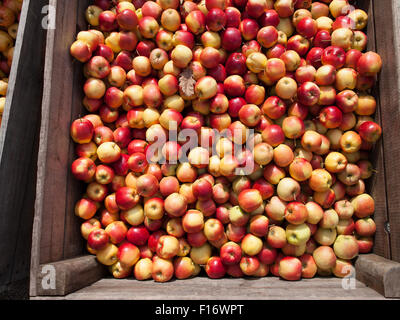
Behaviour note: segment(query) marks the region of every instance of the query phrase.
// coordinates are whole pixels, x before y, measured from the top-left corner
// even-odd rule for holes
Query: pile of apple
[[[4,0],[0,2],[0,53],[1,51],[0,60],[0,125],[1,123],[5,105],[8,86],[8,78],[10,73],[14,51],[15,41],[17,36],[18,26],[23,0]]]
[[[366,193],[365,182],[375,171],[367,157],[381,134],[381,127],[373,120],[377,102],[370,93],[382,65],[380,55],[366,51],[368,14],[345,0],[203,0],[199,2],[174,0],[140,1],[95,0],[85,11],[90,30],[80,32],[70,49],[71,55],[84,64],[85,83],[83,104],[89,113],[72,122],[70,133],[76,144],[76,160],[71,164],[74,177],[87,183],[86,193],[75,205],[75,214],[82,219],[81,232],[87,243],[87,249],[119,279],[133,275],[137,280],[153,279],[160,282],[197,276],[204,269],[210,278],[275,275],[287,280],[333,275],[343,277],[348,274],[357,255],[371,251],[376,226],[373,219],[374,199]],[[198,143],[189,146],[193,137]]]

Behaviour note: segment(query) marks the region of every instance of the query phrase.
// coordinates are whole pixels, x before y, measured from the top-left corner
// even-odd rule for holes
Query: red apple
[[[219,257],[212,257],[208,259],[208,260],[205,267],[205,270],[209,278],[215,279],[222,278],[226,273],[226,268],[222,262],[221,258]]]

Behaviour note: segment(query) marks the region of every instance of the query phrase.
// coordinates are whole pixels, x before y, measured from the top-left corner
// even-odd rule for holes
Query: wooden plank
[[[400,5],[399,1],[384,0],[379,2],[379,5],[374,4],[376,33],[380,36],[376,38],[376,44],[378,53],[382,56],[383,64],[382,72],[379,77],[380,103],[382,107],[381,116],[383,131],[383,135],[382,142],[383,146],[386,176],[386,187],[389,223],[390,223],[390,237],[391,259],[400,262],[400,181],[397,176],[400,171],[400,146],[398,143],[398,135],[400,131],[400,109],[399,105],[400,97],[400,40],[396,31],[400,29]]]
[[[238,299],[245,300],[267,300],[271,299],[288,300],[296,300],[300,299],[315,300],[325,299],[329,300],[344,299],[385,299],[380,295],[357,280],[355,290],[344,290],[341,285],[341,279],[333,278],[325,278],[305,279],[295,282],[288,282],[275,277],[237,279],[226,278],[217,280],[213,280],[205,277],[197,277],[192,279],[174,281],[166,283],[157,283],[153,281],[146,281],[142,282],[131,279],[102,279],[94,284],[61,298],[71,300],[100,300],[104,299],[121,300],[204,300],[212,299],[217,300],[223,299],[234,300]]]
[[[400,263],[390,260],[384,258],[374,254],[369,254],[367,255],[360,255],[357,259],[355,266],[356,270],[356,278],[386,297],[389,298],[400,298]]]
[[[73,41],[73,36],[75,29],[76,8],[74,5],[75,1],[66,2],[62,1],[50,0],[50,5],[56,9],[56,29],[49,29],[47,35],[46,56],[44,74],[44,84],[38,160],[37,183],[37,192],[36,196],[32,240],[30,295],[36,295],[36,279],[40,264],[58,260],[63,257],[63,241],[66,200],[66,179],[68,170],[66,166],[66,160],[69,149],[66,140],[67,133],[65,129],[70,117],[70,104],[72,93],[72,69],[65,66],[67,62],[66,52],[59,48],[63,42],[65,46]],[[65,123],[60,127],[61,122]]]
[[[44,265],[40,265],[38,275],[36,279],[37,294],[47,296],[63,296],[87,286],[97,281],[105,276],[106,271],[103,265],[99,264],[94,255],[87,255],[89,256],[78,257]]]
[[[40,244],[40,264],[59,260],[63,258],[64,236],[66,211],[67,185],[69,169],[68,162],[68,156],[71,151],[71,144],[69,136],[69,128],[71,117],[73,90],[73,69],[69,66],[72,62],[68,48],[74,40],[76,32],[76,14],[77,10],[76,1],[59,1],[51,0],[50,4],[56,7],[56,30],[49,30],[46,57],[45,80],[42,112],[41,141],[39,150],[37,196],[36,209],[39,213],[41,226],[46,226],[40,229],[37,234],[41,239],[36,239]]]
[[[81,197],[84,192],[85,184],[76,180],[73,176],[70,170],[68,170],[67,175],[66,205],[65,212],[63,255],[63,259],[69,259],[86,252],[85,247],[85,242],[80,233],[80,225],[81,221],[74,214],[74,207],[77,200]],[[83,64],[75,62],[70,57],[71,61],[69,63],[73,69],[73,89],[71,107],[71,120],[66,124],[68,131],[71,122],[83,114],[84,108],[82,105],[82,100],[84,96],[83,89],[84,82],[83,69]],[[91,4],[91,0],[86,0],[84,1],[78,1],[76,12],[76,29],[75,34],[80,31],[87,29],[87,24],[85,16],[85,11],[88,5]],[[67,168],[70,168],[70,165],[76,158],[74,151],[74,144],[70,138],[68,133],[63,139],[68,139],[69,145],[69,151],[67,159]],[[69,54],[69,49],[70,43],[68,46],[64,48],[65,52]]]
[[[373,164],[376,171],[373,175],[367,182],[367,192],[371,194],[375,201],[375,209],[374,220],[377,226],[377,230],[375,235],[374,242],[373,252],[379,255],[389,259],[391,258],[390,241],[390,234],[386,231],[385,226],[389,219],[388,216],[386,186],[386,178],[384,158],[384,153],[382,140],[380,140],[373,149],[370,160]],[[359,3],[359,7],[367,12],[369,17],[367,28],[368,44],[367,51],[377,51],[376,40],[376,36],[374,8],[374,4],[372,0],[367,0]],[[375,115],[375,121],[382,126],[381,116],[382,108],[380,95],[379,83],[372,89],[372,95],[377,99],[377,111]]]
[[[35,194],[35,186],[38,143],[38,129],[40,125],[40,119],[43,77],[43,68],[45,37],[45,31],[42,27],[42,9],[48,2],[44,0],[33,1],[25,0],[22,9],[10,77],[5,109],[1,126],[0,139],[0,187],[0,256],[0,287],[13,291],[17,286],[18,296],[22,295],[27,296],[27,286],[29,275],[30,249],[30,241],[32,233],[33,209]],[[13,283],[19,284],[13,287]],[[14,296],[13,292],[9,293]]]

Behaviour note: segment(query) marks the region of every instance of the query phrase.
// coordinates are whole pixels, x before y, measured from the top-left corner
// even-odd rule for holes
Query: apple
[[[128,229],[127,228],[124,222],[120,221],[116,221],[111,223],[105,228],[106,233],[109,235],[109,239],[111,243],[116,244],[118,244],[122,242],[126,237]]]
[[[361,30],[365,28],[367,24],[368,19],[368,15],[364,10],[358,9],[354,9],[356,10],[352,10],[348,15],[350,17],[354,24],[354,29]]]
[[[193,233],[200,232],[204,227],[204,218],[203,213],[197,210],[188,210],[182,218],[182,225],[185,232],[189,233]]]
[[[112,243],[108,243],[105,247],[100,250],[96,250],[96,258],[100,263],[104,265],[109,266],[113,265],[114,263],[118,261],[117,255],[118,253],[118,247]]]
[[[336,240],[333,246],[334,251],[337,257],[342,259],[349,260],[353,259],[354,258],[358,255],[359,251],[357,242],[354,236],[348,235],[339,235]]]
[[[293,98],[296,94],[298,88],[295,80],[289,77],[281,77],[283,78],[279,79],[275,87],[277,95],[284,100],[289,100]]]
[[[204,233],[206,237],[209,241],[215,241],[219,240],[223,236],[224,230],[224,228],[221,222],[217,219],[212,218],[205,221],[204,226]]]
[[[359,59],[357,63],[357,70],[361,76],[374,76],[379,73],[382,67],[382,61],[379,55],[373,52],[367,52],[362,55]]]
[[[153,259],[152,266],[152,277],[154,281],[159,282],[166,282],[172,279],[172,278],[174,274],[174,269],[173,264],[170,260],[164,259],[160,257],[161,258]]]
[[[321,270],[326,270],[330,269],[334,267],[336,263],[336,257],[334,252],[332,248],[328,246],[321,246],[316,249],[315,249],[313,253],[313,257],[318,268],[323,269]]]
[[[346,167],[348,162],[346,158],[342,153],[336,152],[330,152],[325,159],[325,167],[329,172],[336,173],[343,171]]]
[[[295,180],[291,178],[287,177],[285,177],[279,181],[277,188],[277,193],[279,197],[280,198],[284,201],[292,201],[296,199],[296,198],[300,193],[300,184]]]
[[[144,205],[144,215],[150,219],[155,220],[162,219],[164,215],[164,203],[163,199],[156,197],[147,200]]]
[[[242,34],[243,39],[247,41],[250,40],[255,39],[259,30],[259,26],[255,19],[243,19],[240,24],[239,29]]]
[[[331,187],[332,183],[332,177],[330,173],[327,170],[323,169],[317,169],[313,171],[309,180],[309,185],[311,189],[317,192],[322,192],[326,191]]]
[[[296,116],[288,116],[283,119],[282,124],[282,128],[284,132],[286,138],[291,139],[295,139],[299,138],[304,134],[305,130],[304,123],[302,119]]]
[[[179,218],[169,218],[164,221],[166,221],[165,225],[165,229],[169,235],[173,236],[177,238],[183,237],[185,234],[185,232],[182,225],[182,221],[181,218],[177,217]]]
[[[331,35],[329,31],[325,30],[321,30],[317,32],[313,39],[313,44],[315,48],[319,48],[324,49],[330,46],[331,44]],[[319,64],[322,64],[321,60],[320,62],[319,60]]]
[[[270,48],[277,44],[278,40],[278,31],[275,27],[270,25],[271,26],[267,26],[263,27],[258,31],[257,36],[257,40],[261,45],[262,47],[266,48]]]
[[[187,201],[185,197],[179,193],[171,193],[164,201],[164,207],[166,212],[170,215],[174,217],[178,217],[183,215],[186,213],[187,207]]]
[[[340,235],[352,235],[354,231],[355,227],[354,220],[351,218],[347,219],[339,219],[338,225],[336,226],[337,232]]]
[[[298,83],[311,82],[312,82],[315,80],[316,70],[312,65],[305,65],[307,66],[302,66],[297,69],[295,73],[295,78]]]
[[[133,226],[137,226],[144,222],[145,217],[144,212],[142,205],[138,204],[133,207],[133,208],[126,210],[121,211],[120,216],[121,219],[125,222]]]
[[[255,18],[259,18],[262,14],[267,8],[267,1],[265,0],[248,0],[246,4],[246,11],[250,17]]]
[[[374,235],[376,231],[376,225],[373,219],[369,217],[365,217],[357,220],[354,225],[356,233],[360,236],[363,237],[369,237]]]
[[[205,30],[206,24],[206,17],[202,11],[198,10],[194,10],[190,12],[189,13],[185,18],[185,22],[189,31],[196,35],[202,34]]]
[[[110,238],[109,234],[103,229],[99,228],[90,232],[87,239],[88,241],[88,245],[92,248],[96,250],[100,250],[106,247],[109,242]]]
[[[205,47],[201,52],[200,57],[200,61],[203,66],[207,68],[214,68],[218,66],[219,62],[219,51],[216,49],[212,47]]]
[[[285,218],[289,223],[297,225],[303,224],[307,219],[308,215],[308,213],[307,209],[305,205],[299,202],[291,202],[286,206],[285,213]]]
[[[307,151],[311,152],[315,152],[318,151],[322,143],[322,139],[321,135],[317,132],[313,130],[309,130],[305,131],[302,137],[301,142],[302,147]]]
[[[244,226],[239,226],[232,223],[228,223],[228,224],[226,227],[226,233],[228,240],[235,242],[240,242],[246,234],[246,227]]]
[[[295,3],[297,1],[289,0],[276,0],[274,4],[274,9],[276,10],[280,17],[284,18],[289,17],[294,13],[294,9]]]
[[[243,256],[241,259],[239,264],[240,268],[244,275],[251,276],[253,276],[256,272],[260,265],[260,263],[258,259],[256,257],[252,256]]]
[[[170,259],[177,255],[177,254],[179,250],[179,242],[176,237],[169,235],[164,235],[159,238],[156,252],[159,257],[165,259]]]
[[[346,53],[344,49],[340,47],[332,45],[324,49],[324,51],[321,57],[321,61],[323,65],[331,65],[337,69],[339,69],[345,65],[346,57]]]
[[[153,261],[149,258],[143,258],[138,260],[134,267],[134,275],[135,279],[140,280],[147,280],[151,278],[152,267]]]
[[[287,243],[287,241],[285,229],[279,226],[271,226],[268,233],[267,238],[267,242],[271,247],[276,248],[283,248]]]
[[[235,206],[229,209],[229,217],[230,221],[233,225],[241,227],[246,225],[250,218],[248,213],[243,210],[240,206]],[[259,205],[255,208],[257,209]]]
[[[286,228],[286,233],[287,241],[288,243],[293,245],[298,246],[305,244],[309,239],[311,235],[311,232],[309,227],[304,223],[300,223],[302,224],[289,224]]]
[[[316,21],[313,18],[309,17],[304,17],[297,23],[296,28],[296,29],[298,33],[306,38],[311,38],[316,34],[318,30],[318,26]]]
[[[305,82],[299,86],[297,90],[297,95],[298,101],[302,104],[306,106],[312,106],[319,102],[320,96],[320,91],[319,86],[312,82]]]
[[[276,147],[275,148],[273,152],[273,159],[276,165],[280,167],[286,167],[290,165],[294,159],[294,155],[292,150],[288,145],[284,144],[281,144]]]
[[[218,8],[211,8],[213,9],[209,10],[206,16],[206,24],[209,30],[212,31],[217,32],[223,29],[225,26],[227,22],[227,18],[225,13],[222,9]]]
[[[244,80],[241,76],[237,75],[230,75],[224,80],[223,85],[224,83],[224,88],[225,94],[232,98],[237,97],[243,96],[245,92],[246,88],[245,85]]]
[[[74,58],[83,63],[89,61],[92,56],[92,51],[89,45],[85,42],[81,40],[77,40],[72,44],[70,49],[70,53]]]
[[[282,129],[279,125],[268,125],[262,132],[262,138],[264,142],[272,146],[273,147],[275,147],[285,142],[285,137],[284,133]]]
[[[292,20],[294,26],[297,27],[298,23],[304,18],[308,17],[311,18],[312,16],[310,11],[305,9],[306,8],[297,8],[293,15]]]
[[[139,201],[138,196],[135,192],[137,191],[129,187],[121,187],[116,191],[115,195],[115,199],[116,203],[121,210],[127,210],[131,209],[137,205]]]
[[[286,110],[286,106],[284,102],[279,97],[275,96],[271,96],[266,99],[262,107],[262,111],[270,118],[275,120],[280,118],[285,114]]]
[[[350,163],[348,163],[343,171],[340,172],[337,176],[340,182],[341,182],[347,186],[351,186],[356,184],[359,181],[360,177],[360,170],[357,165]]]
[[[302,273],[302,264],[300,260],[298,258],[294,257],[285,257],[279,261],[279,276],[286,280],[293,281],[300,280]]]
[[[190,252],[190,257],[193,261],[195,263],[201,265],[205,265],[212,255],[212,248],[209,243],[204,243],[204,244],[198,247],[192,247],[191,251]]]
[[[376,123],[372,121],[365,121],[359,126],[358,131],[361,138],[367,142],[374,143],[381,137],[382,131],[381,127]]]
[[[373,244],[373,238],[371,237],[360,237],[356,239],[359,247],[359,253],[368,253],[372,250]]]
[[[179,250],[177,256],[181,257],[188,256],[190,252],[191,248],[191,247],[186,239],[186,238],[182,238],[184,237],[178,239],[179,243]]]
[[[92,122],[87,119],[83,118],[79,118],[81,119],[74,120],[70,128],[70,133],[71,137],[76,143],[83,144],[89,143],[92,139],[94,134],[94,127],[92,123]]]
[[[260,25],[260,26],[264,27],[268,26],[272,26],[277,27],[280,21],[280,18],[278,14],[275,10],[268,9],[263,11],[257,20]]]
[[[192,258],[186,257],[179,257],[174,260],[173,266],[174,264],[174,273],[176,278],[179,279],[186,279],[191,277],[194,273],[195,269],[195,265],[191,259]]]
[[[96,172],[97,168],[94,162],[94,161],[89,158],[84,157],[80,157],[73,162],[71,166],[71,171],[75,178],[79,180],[88,181],[95,177]]]
[[[307,223],[314,224],[315,224],[319,223],[322,218],[324,214],[324,212],[320,205],[318,203],[311,201],[309,202],[307,202],[306,205],[305,204],[308,214],[307,219]]]
[[[138,248],[134,245],[128,242],[125,242],[119,246],[117,256],[119,261],[124,265],[129,267],[133,267],[139,259],[140,257],[140,252]]]
[[[241,191],[238,197],[239,204],[240,206],[244,211],[249,213],[255,210],[261,205],[263,200],[261,195],[259,191],[256,189],[249,189]]]

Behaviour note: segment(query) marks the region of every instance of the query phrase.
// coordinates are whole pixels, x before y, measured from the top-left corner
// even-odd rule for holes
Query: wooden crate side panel
[[[56,9],[56,29],[48,31],[46,53],[45,80],[43,96],[42,117],[38,166],[37,193],[35,208],[35,216],[32,245],[30,295],[36,295],[36,280],[40,272],[39,265],[49,263],[80,256],[84,250],[84,245],[79,229],[79,220],[74,214],[74,206],[76,201],[83,193],[82,185],[71,176],[70,167],[74,157],[74,144],[70,138],[69,131],[71,121],[79,116],[83,111],[81,100],[83,96],[82,90],[83,82],[82,64],[76,61],[70,56],[69,49],[76,37],[78,31],[87,27],[83,25],[83,17],[86,7],[90,1],[84,1],[50,0],[50,4]]]
[[[390,237],[391,259],[400,262],[400,182],[399,178],[400,166],[400,147],[398,140],[400,129],[400,55],[400,41],[397,30],[400,28],[400,3],[397,1],[384,0],[374,5],[375,15],[376,39],[377,51],[382,56],[383,66],[379,79],[381,114],[380,113],[383,130],[383,136],[382,141],[384,153],[386,184],[386,188],[388,211],[388,220],[390,224]]]
[[[106,269],[101,264],[97,262],[95,256],[91,255],[64,260],[39,266],[39,271],[36,279],[37,295],[40,296],[64,296],[90,285],[104,277],[106,273]]]
[[[381,139],[376,145],[373,150],[371,160],[376,171],[367,183],[368,191],[375,200],[375,209],[374,220],[377,226],[377,231],[375,235],[373,252],[388,259],[391,259],[390,240],[390,234],[385,230],[385,226],[389,218],[388,217],[385,169],[383,144]],[[374,8],[374,4],[372,0],[368,0],[360,3],[359,7],[367,12],[369,16],[369,19],[367,27],[368,33],[368,42],[367,51],[377,51],[376,40],[376,32]],[[381,126],[382,124],[381,116],[382,108],[379,81],[372,91],[372,95],[377,99],[377,111],[375,115],[375,119]]]
[[[46,58],[49,68],[45,85],[46,105],[43,106],[42,128],[45,132],[42,138],[43,147],[39,156],[39,166],[44,171],[39,191],[42,203],[38,209],[41,213],[40,252],[40,263],[45,263],[57,261],[63,259],[64,238],[68,191],[67,186],[69,167],[68,161],[72,146],[69,136],[69,129],[72,109],[73,85],[73,70],[70,66],[72,61],[68,48],[75,39],[76,25],[77,1],[52,1],[56,8],[56,28],[52,34],[52,50],[47,51]]]
[[[64,243],[63,252],[63,259],[69,259],[85,252],[85,242],[80,233],[80,223],[82,222],[74,213],[74,207],[77,200],[82,196],[85,184],[77,181],[73,176],[70,170],[68,170],[65,219]],[[88,113],[82,105],[82,100],[84,96],[83,89],[84,82],[83,69],[83,64],[79,63],[71,59],[70,65],[72,65],[73,71],[73,88],[71,110],[71,120],[67,125],[69,130],[70,123],[81,115]],[[81,0],[77,3],[75,36],[79,31],[87,29],[87,24],[85,16],[85,9],[93,2],[90,0]],[[69,168],[71,163],[76,159],[74,151],[74,145],[68,134],[66,138],[69,139],[70,144],[70,148],[68,156],[68,162],[67,167]],[[64,48],[65,52],[69,55],[69,43]]]
[[[0,136],[0,182],[0,233],[1,237],[0,246],[0,286],[5,287],[14,282],[25,282],[29,276],[30,248],[33,216],[34,212],[33,208],[35,196],[36,164],[38,144],[38,129],[40,125],[40,119],[43,79],[43,51],[45,43],[45,31],[42,27],[42,8],[49,2],[44,0],[25,0],[23,5],[15,48],[8,89]]]
[[[30,295],[36,295],[36,279],[40,264],[60,260],[63,256],[64,228],[66,201],[66,180],[68,169],[66,165],[69,149],[68,132],[65,128],[71,116],[72,76],[71,68],[65,66],[71,61],[67,60],[67,53],[62,51],[60,43],[72,43],[74,38],[76,15],[76,1],[64,1],[50,0],[50,5],[56,10],[56,28],[48,30],[47,36],[45,68],[44,73],[44,84],[38,160],[37,185],[32,241],[30,289]]]

